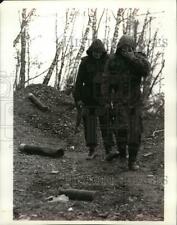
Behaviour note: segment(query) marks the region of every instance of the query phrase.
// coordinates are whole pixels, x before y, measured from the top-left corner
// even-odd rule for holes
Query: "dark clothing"
[[[103,78],[102,88],[102,92],[105,100],[108,103],[112,102],[115,116],[113,127],[114,132],[116,137],[116,141],[119,148],[120,154],[125,155],[126,148],[126,144],[128,144],[129,152],[129,157],[131,161],[135,160],[139,146],[140,146],[142,129],[141,112],[141,83],[142,77],[146,77],[149,72],[149,64],[144,54],[140,53],[141,52],[134,53],[134,56],[128,57],[122,55],[120,49],[117,49],[116,53],[108,60],[105,70]]]
[[[103,140],[103,143],[106,150],[113,146],[114,145],[113,140],[113,136],[112,136],[110,120],[109,115],[105,110],[103,107],[85,107],[83,115],[84,132],[85,136],[86,146],[91,147],[89,146],[96,147],[97,145],[97,131],[98,121],[99,119],[99,125],[100,127]]]
[[[80,64],[78,73],[75,86],[74,97],[76,101],[80,101],[81,100],[85,105],[90,106],[96,106],[102,102],[101,95],[101,89],[100,91],[101,85],[102,75],[103,73],[105,64],[108,59],[108,56],[101,41],[96,41],[92,43],[92,44],[87,51],[88,56],[82,58],[81,64]],[[102,55],[100,59],[94,59],[92,55],[92,51],[95,50],[93,49],[102,51]]]
[[[82,101],[84,105],[84,109],[85,113],[83,115],[84,129],[86,144],[88,146],[97,146],[97,117],[99,118],[100,126],[102,134],[104,145],[112,143],[106,140],[111,139],[111,137],[108,137],[108,132],[106,128],[109,124],[109,122],[106,117],[106,111],[104,114],[103,101],[101,91],[102,76],[107,59],[108,61],[108,56],[102,43],[98,38],[92,44],[87,51],[87,56],[83,58],[80,65],[76,81],[74,93],[75,102]],[[102,53],[100,59],[95,59],[92,55],[93,51],[96,51]]]
[[[114,92],[113,97],[113,101],[117,103],[124,104],[128,105],[130,107],[140,103],[141,95],[140,86],[142,77],[146,77],[149,71],[149,65],[145,58],[145,56],[141,53],[135,53],[135,59],[129,59],[119,54],[113,56],[108,60],[104,73],[102,89],[104,97],[106,98],[109,103],[110,101],[111,93],[112,89]]]

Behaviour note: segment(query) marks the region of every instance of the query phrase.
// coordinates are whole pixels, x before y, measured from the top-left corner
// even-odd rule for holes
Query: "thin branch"
[[[104,9],[100,18],[98,22],[97,28],[96,31],[97,33],[100,26],[101,21],[105,12],[105,9]]]
[[[162,63],[161,69],[160,70],[154,79],[151,86],[149,90],[149,92],[147,96],[149,97],[156,82],[158,78],[162,72],[163,69],[165,65],[165,60],[163,60]]]

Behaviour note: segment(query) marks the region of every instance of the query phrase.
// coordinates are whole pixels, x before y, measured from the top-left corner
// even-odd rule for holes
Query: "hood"
[[[104,45],[100,39],[97,39],[93,41],[91,45],[86,52],[88,56],[92,56],[92,52],[96,50],[97,51],[102,52],[103,55],[107,53],[106,52]]]
[[[125,45],[129,45],[130,46],[134,49],[136,48],[136,44],[134,38],[131,36],[127,35],[123,35],[120,39],[117,46],[116,53],[117,55],[119,53],[121,48]]]

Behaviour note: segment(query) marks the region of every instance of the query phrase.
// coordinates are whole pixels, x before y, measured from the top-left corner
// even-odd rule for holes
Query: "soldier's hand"
[[[83,109],[83,102],[82,101],[78,101],[77,103],[77,107],[81,109],[82,107]]]
[[[133,51],[134,50],[130,50],[128,51],[123,49],[122,51],[122,55],[127,58],[132,59],[136,58],[135,57],[135,55]]]

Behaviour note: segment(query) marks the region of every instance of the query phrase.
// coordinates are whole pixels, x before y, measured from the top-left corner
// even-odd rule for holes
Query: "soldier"
[[[142,127],[141,114],[141,84],[142,78],[147,76],[150,70],[150,66],[146,58],[146,55],[141,52],[135,52],[135,42],[132,37],[127,35],[123,35],[120,39],[117,48],[116,53],[112,56],[111,56],[106,65],[103,77],[102,89],[102,93],[106,102],[106,107],[109,107],[110,103],[112,103],[115,116],[113,128],[115,134],[117,147],[119,152],[120,160],[124,165],[127,160],[126,151],[126,147],[128,144],[128,151],[129,157],[128,162],[128,166],[130,170],[137,170],[139,167],[137,163],[136,164],[138,149],[139,151],[141,140]]]
[[[97,135],[96,131],[97,127],[97,116],[99,119],[100,126],[107,158],[105,158],[109,160],[111,155],[109,155],[111,147],[113,144],[111,133],[107,126],[109,126],[109,119],[105,110],[104,109],[103,100],[101,94],[101,88],[102,76],[104,69],[105,64],[108,58],[108,56],[103,44],[100,39],[95,39],[87,51],[87,56],[82,58],[79,68],[74,90],[74,97],[76,104],[76,108],[83,108],[83,116],[84,130],[86,145],[89,149],[89,151],[87,159],[92,159],[96,156],[95,149],[97,145]]]

